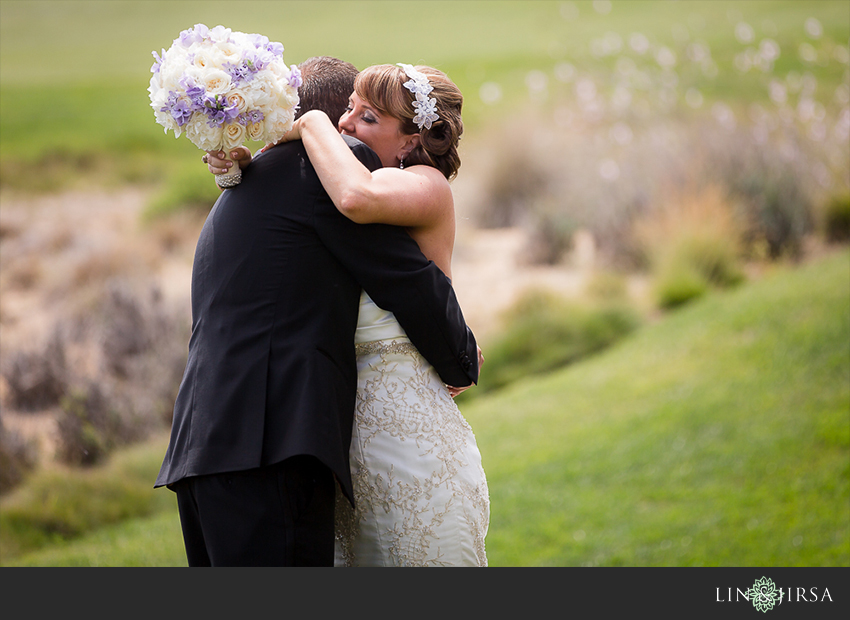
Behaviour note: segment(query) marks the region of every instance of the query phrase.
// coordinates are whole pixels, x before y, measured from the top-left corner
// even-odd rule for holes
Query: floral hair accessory
[[[413,103],[413,107],[417,112],[413,119],[421,132],[423,126],[428,129],[432,128],[432,123],[440,118],[436,111],[436,99],[428,96],[433,89],[428,80],[427,76],[417,70],[410,64],[397,63],[404,70],[407,76],[411,79],[403,85],[415,95],[416,99]]]

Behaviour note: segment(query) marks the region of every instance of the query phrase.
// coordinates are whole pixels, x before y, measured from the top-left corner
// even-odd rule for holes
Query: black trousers
[[[189,566],[236,566],[249,567],[272,566],[333,566],[334,552],[334,523],[335,479],[330,469],[312,456],[293,457],[275,465],[245,471],[190,477],[171,486],[176,493],[183,535]]]

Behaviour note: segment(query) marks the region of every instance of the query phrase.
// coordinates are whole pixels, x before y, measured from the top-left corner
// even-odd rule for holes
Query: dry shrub
[[[714,133],[707,131],[701,133],[705,151],[705,168],[700,171],[703,177],[724,187],[744,225],[742,240],[748,248],[759,248],[766,245],[768,257],[774,259],[785,257],[798,258],[801,254],[804,238],[814,230],[814,199],[819,190],[815,187],[810,170],[810,162],[800,136],[789,127],[781,137],[777,137],[774,142],[755,140],[747,131]]]
[[[65,393],[70,380],[66,357],[65,340],[61,331],[56,329],[51,337],[42,348],[30,351],[21,351],[11,354],[1,370],[7,384],[7,397],[11,406],[22,411],[32,411],[41,410],[57,405]]]
[[[126,279],[113,279],[104,284],[93,305],[65,314],[48,342],[40,349],[10,354],[2,372],[6,382],[6,399],[9,406],[22,411],[57,410],[57,459],[71,465],[90,465],[98,462],[116,448],[145,438],[169,425],[174,400],[185,363],[188,326],[182,313],[167,307],[157,289],[138,292]]]
[[[510,137],[497,131],[482,148],[485,161],[489,161],[490,175],[484,177],[476,210],[478,223],[485,226],[523,225],[531,229],[534,246],[528,256],[540,262],[550,262],[562,254],[575,230],[588,230],[596,240],[599,260],[608,266],[629,269],[641,267],[641,249],[634,244],[633,225],[653,209],[673,187],[681,191],[696,184],[716,185],[726,193],[742,220],[742,242],[754,249],[765,247],[767,258],[798,257],[805,237],[813,231],[813,206],[823,190],[824,154],[795,126],[779,126],[768,136],[743,123],[732,129],[718,125],[716,119],[698,115],[577,121],[567,125],[555,119],[539,120],[524,115],[523,135]]]
[[[824,207],[823,224],[826,240],[833,243],[845,243],[850,242],[850,193],[832,196]]]
[[[109,248],[101,251],[93,250],[88,252],[73,264],[72,273],[66,284],[74,288],[119,277],[123,274],[131,273],[136,262],[135,255],[120,248]]]
[[[3,422],[2,414],[0,414],[0,496],[20,483],[28,472],[34,468],[36,461],[36,454],[33,446],[12,429],[8,429]]]
[[[685,192],[678,191],[635,224],[635,237],[646,258],[654,277],[658,302],[663,307],[675,307],[703,294],[711,288],[732,286],[743,280],[743,272],[740,266],[742,227],[726,197],[724,191],[714,185]]]
[[[4,288],[23,290],[30,290],[38,286],[43,279],[44,270],[43,263],[40,257],[32,255],[30,256],[24,256],[14,262],[9,266],[5,270],[3,281]]]

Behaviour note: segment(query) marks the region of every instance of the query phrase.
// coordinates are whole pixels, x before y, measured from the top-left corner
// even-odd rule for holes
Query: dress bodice
[[[361,294],[358,322],[355,337],[355,344],[359,344],[383,340],[406,340],[407,336],[392,312],[381,309],[364,290]]]

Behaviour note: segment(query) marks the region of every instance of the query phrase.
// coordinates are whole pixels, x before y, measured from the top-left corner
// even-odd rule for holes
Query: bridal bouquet
[[[299,100],[297,90],[301,83],[301,76],[297,66],[287,67],[283,60],[283,45],[258,34],[235,32],[220,25],[212,29],[198,23],[194,28],[183,31],[168,50],[162,50],[161,56],[154,52],[153,73],[148,90],[157,123],[178,137],[184,133],[191,142],[204,151],[224,150],[228,152],[248,141],[276,142],[291,129]],[[240,175],[237,165],[234,174],[217,176],[220,186],[231,186],[238,183]]]

